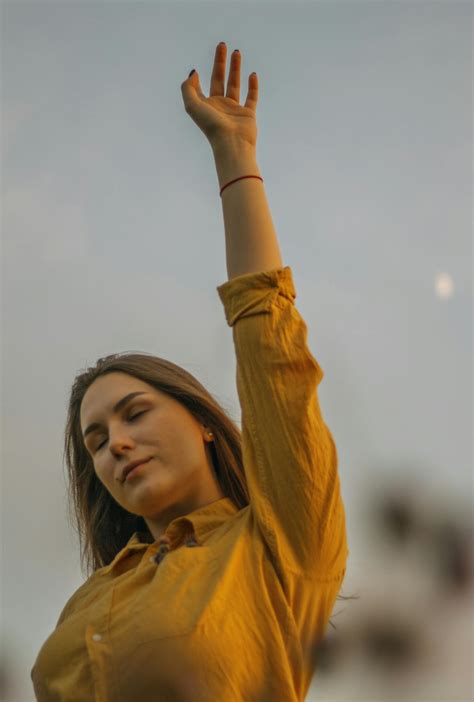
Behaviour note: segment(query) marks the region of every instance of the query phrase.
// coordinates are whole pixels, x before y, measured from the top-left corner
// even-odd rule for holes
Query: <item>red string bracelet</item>
[[[254,175],[249,175],[245,176],[242,176],[231,181],[221,188],[220,192],[220,196],[222,197],[222,193],[225,188],[239,180],[246,178],[257,178],[264,182],[262,177]]]

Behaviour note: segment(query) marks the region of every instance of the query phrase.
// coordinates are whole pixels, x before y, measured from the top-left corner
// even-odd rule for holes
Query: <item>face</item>
[[[87,390],[82,401],[80,413],[81,430],[84,437],[84,444],[91,457],[98,478],[117,502],[127,511],[143,517],[156,541],[164,532],[168,524],[176,518],[224,497],[213,470],[208,444],[208,428],[198,422],[188,410],[176,400],[145,382],[123,372],[114,372],[98,377]],[[148,460],[124,481],[123,470],[127,464],[140,459]],[[118,408],[114,405],[131,393],[140,393]]]

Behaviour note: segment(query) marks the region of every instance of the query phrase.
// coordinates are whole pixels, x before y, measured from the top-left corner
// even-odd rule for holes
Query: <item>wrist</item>
[[[257,162],[256,149],[248,143],[237,140],[227,140],[212,146],[219,184],[220,189],[229,182],[244,175],[253,175],[262,176]]]

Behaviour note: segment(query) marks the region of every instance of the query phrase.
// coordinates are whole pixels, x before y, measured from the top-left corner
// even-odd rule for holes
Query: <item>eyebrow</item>
[[[130,400],[139,395],[146,394],[146,392],[133,392],[128,394],[118,401],[113,408],[113,412],[115,413],[121,410]],[[83,439],[85,439],[88,434],[101,426],[100,422],[96,422],[89,425],[86,429],[83,434]]]

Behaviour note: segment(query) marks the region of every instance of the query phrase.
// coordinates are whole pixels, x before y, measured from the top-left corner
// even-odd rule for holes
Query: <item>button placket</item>
[[[149,561],[156,564],[160,564],[172,548],[171,541],[168,536],[165,535],[159,538],[159,547],[157,553],[149,558]],[[195,547],[200,546],[195,537],[194,531],[188,531],[185,535],[182,543],[187,547]]]
[[[168,536],[165,535],[159,538],[159,548],[157,553],[153,556],[151,560],[157,564],[161,563],[167,554],[171,549],[171,542]]]

